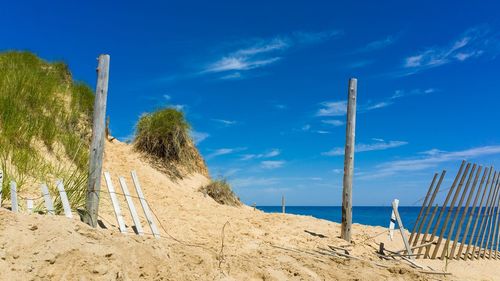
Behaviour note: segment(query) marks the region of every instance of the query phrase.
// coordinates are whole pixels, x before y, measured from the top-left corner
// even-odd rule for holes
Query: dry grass
[[[239,199],[233,191],[229,183],[224,179],[217,179],[219,180],[214,180],[209,184],[205,186],[200,188],[199,191],[209,196],[214,199],[218,203],[224,205],[235,206],[239,206],[242,204]]]

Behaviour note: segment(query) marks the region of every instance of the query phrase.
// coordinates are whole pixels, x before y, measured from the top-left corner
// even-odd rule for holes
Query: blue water
[[[389,226],[392,207],[365,207],[355,206],[352,211],[353,215],[353,223],[357,223],[367,225],[387,227]],[[342,211],[340,206],[329,207],[307,206],[286,206],[286,213],[292,214],[312,216],[317,218],[339,223],[341,222],[341,213]],[[398,208],[404,227],[411,232],[420,211],[420,207],[408,207],[401,206]],[[281,206],[257,206],[257,209],[271,213],[279,213],[282,211]],[[474,223],[478,219],[477,215],[480,210],[476,207],[475,213],[471,221],[469,230],[466,237],[466,243],[469,243],[469,239],[471,235]],[[459,241],[462,240],[472,208],[469,208],[466,216],[464,216],[464,222],[459,237]],[[464,209],[462,208],[456,219],[456,223],[451,235],[453,240],[458,229],[459,222]],[[451,223],[456,213],[457,207],[451,214],[447,229],[444,232],[443,238],[447,238],[450,231]],[[447,210],[443,215],[436,232],[439,235],[447,213]],[[435,227],[435,222],[441,209],[440,207],[431,226],[430,233]],[[482,222],[483,215],[479,220],[475,236],[478,237],[479,226]],[[422,228],[422,232],[426,229],[428,222],[425,222]],[[486,211],[482,207],[481,212]],[[427,221],[431,215],[429,214]],[[489,225],[488,221],[485,225]]]

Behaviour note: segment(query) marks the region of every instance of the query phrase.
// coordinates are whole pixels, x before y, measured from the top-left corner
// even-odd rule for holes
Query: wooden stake
[[[155,238],[160,238],[160,234],[151,214],[151,211],[147,202],[144,197],[139,181],[138,177],[135,171],[132,171],[131,174],[134,185],[142,207],[146,217],[148,223]]]
[[[112,182],[109,172],[105,172],[104,174],[106,183],[111,199],[114,210],[118,224],[120,232],[122,233],[126,233],[127,232],[125,223],[124,218],[121,212],[121,208],[119,206],[119,202],[113,185]]]
[[[95,99],[94,110],[92,133],[92,137],[90,153],[89,178],[86,199],[86,212],[83,217],[83,221],[93,227],[97,226],[98,211],[99,203],[99,197],[102,169],[102,162],[104,149],[105,133],[105,125],[106,107],[108,87],[108,83],[110,56],[108,55],[100,55],[97,71],[98,76]]]
[[[491,221],[492,225],[491,226],[492,232],[493,230],[492,235],[489,239],[491,242],[489,249],[488,259],[489,258],[490,260],[492,256],[492,252],[493,244],[495,240],[498,223],[498,215],[499,207],[500,201],[499,203],[500,196],[497,195],[497,199],[495,203],[496,203],[494,207],[493,206]],[[493,216],[495,216],[496,217],[493,223]],[[488,242],[487,245],[486,247],[488,247]]]
[[[442,206],[444,206],[439,210],[439,214],[435,224],[430,239],[429,237],[429,241],[434,241],[437,231],[440,225],[441,219],[444,213],[444,211],[450,198],[454,191],[454,189],[459,178],[463,170],[464,166],[466,162],[462,161],[461,165],[453,183],[449,190],[449,191],[445,200]],[[424,257],[428,257],[428,256],[430,252],[430,247],[432,246],[428,246],[427,248],[426,246],[426,251]]]
[[[3,172],[4,171],[0,170],[0,206],[1,208],[2,201],[3,185]]]
[[[64,186],[62,180],[58,180],[57,179],[56,186],[59,192],[62,205],[63,205],[63,209],[66,217],[71,218],[72,218],[72,214],[70,206],[67,195],[65,191]]]
[[[487,199],[485,203],[485,207],[480,209],[480,213],[478,215],[478,220],[481,219],[481,223],[478,231],[476,240],[474,241],[474,245],[472,249],[471,256],[472,254],[471,258],[473,261],[476,257],[476,247],[480,246],[477,252],[479,255],[481,244],[480,240],[481,235],[484,231],[484,227],[486,220],[487,210],[488,212],[490,201],[491,203],[491,198],[494,192],[494,184],[498,175],[496,171],[494,173],[489,190]],[[488,182],[485,188],[488,189]]]
[[[421,245],[425,245],[424,244],[426,245],[418,248],[418,253],[417,258],[419,258],[421,254],[424,247],[430,247],[430,245],[434,244],[433,240],[427,240],[427,236],[431,226],[432,226],[434,221],[435,215],[436,215],[439,208],[439,206],[437,203],[434,208],[431,216],[424,232],[424,234],[422,240]]]
[[[282,213],[285,214],[285,210],[286,212],[285,207],[285,197],[286,196],[282,195],[282,203],[281,201],[282,205]]]
[[[482,168],[480,165],[478,170],[479,171],[477,171],[468,197],[459,221],[458,228],[455,234],[451,251],[448,257],[450,258],[454,258],[454,254],[459,240],[462,229],[463,224],[468,212],[470,203],[475,192],[475,188],[482,170]],[[462,243],[465,243],[464,239],[466,238],[468,229],[467,230],[463,235],[462,239]],[[473,171],[472,171],[468,181],[467,186],[468,186],[470,180],[473,174]],[[476,197],[477,200],[477,195],[479,195],[479,189]]]
[[[393,239],[394,232],[395,222],[396,224],[396,219],[394,211],[391,212],[391,217],[389,227],[389,237],[392,242]],[[393,202],[395,205],[397,209],[400,201],[398,199],[394,199]]]
[[[356,107],[357,91],[357,79],[352,77],[349,81],[348,92],[347,117],[346,136],[344,163],[343,189],[342,206],[342,215],[341,234],[341,238],[349,242],[351,241],[352,215],[352,190],[353,180],[354,162],[355,140]]]
[[[444,234],[447,228],[448,224],[448,222],[453,211],[456,200],[457,199],[459,194],[460,194],[461,188],[465,179],[467,174],[470,167],[470,163],[469,162],[466,166],[464,173],[463,173],[459,184],[454,195],[449,207],[448,208],[446,217],[443,225],[442,226],[435,248],[432,255],[432,259],[435,259],[437,255],[440,245],[444,237]],[[443,205],[444,208],[447,205]],[[451,187],[450,192],[452,188]]]
[[[129,191],[124,177],[119,177],[119,181],[124,194],[133,220],[138,234],[143,236],[144,232],[143,229],[141,225],[139,217]]]
[[[464,260],[468,260],[468,252],[472,243],[473,243],[476,229],[479,218],[479,213],[482,207],[482,203],[486,193],[488,183],[486,185],[482,192],[481,200],[479,206],[478,216],[475,221],[469,241],[467,242],[467,234],[469,233],[470,225],[475,214],[476,206],[478,198],[481,193],[481,187],[482,189],[487,173],[488,175],[488,182],[489,182],[492,169],[486,168],[484,172],[474,200],[466,227],[457,255],[457,258],[461,258],[462,251],[465,244],[467,243],[467,248],[464,256]]]

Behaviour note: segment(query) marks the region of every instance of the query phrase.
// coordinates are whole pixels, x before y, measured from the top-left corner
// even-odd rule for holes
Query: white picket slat
[[[120,185],[124,194],[133,220],[138,234],[143,236],[144,232],[143,229],[141,225],[139,217],[129,191],[124,177],[119,177],[119,179]]]
[[[48,188],[46,184],[41,184],[41,191],[44,198],[45,206],[47,210],[48,214],[53,215],[55,214],[55,212],[52,199],[51,199]]]
[[[17,184],[13,181],[10,182],[11,201],[11,208],[12,212],[18,213],[18,208],[17,191]]]
[[[61,180],[57,180],[56,182],[56,186],[59,192],[61,201],[62,203],[64,212],[66,217],[71,218],[73,217],[72,214],[68,198],[64,188],[63,181]]]
[[[131,173],[134,185],[136,189],[137,194],[140,200],[141,205],[143,209],[147,220],[153,234],[155,238],[160,238],[160,234],[151,214],[151,212],[147,203],[144,197],[137,175],[135,171],[132,171]]]
[[[31,214],[33,210],[34,202],[32,199],[27,199],[27,210],[29,214]]]
[[[119,227],[121,233],[125,233],[127,232],[123,216],[122,216],[120,207],[119,206],[119,202],[116,195],[114,187],[112,183],[111,177],[109,173],[110,172],[104,172],[105,179],[106,183],[112,202],[112,203],[115,213]]]

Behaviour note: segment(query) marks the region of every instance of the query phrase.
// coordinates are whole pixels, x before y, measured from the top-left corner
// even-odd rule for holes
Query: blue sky
[[[68,63],[75,78],[95,86],[96,57],[101,53],[111,54],[111,62],[108,104],[112,133],[122,140],[129,139],[140,114],[166,105],[182,109],[193,126],[193,136],[206,159],[213,177],[226,176],[243,201],[249,204],[278,205],[284,193],[289,205],[341,205],[345,110],[348,78],[358,77],[358,107],[353,205],[389,205],[392,198],[399,198],[402,205],[411,205],[424,195],[434,172],[448,168],[447,186],[463,158],[486,165],[498,165],[500,152],[499,110],[500,30],[499,14],[500,4],[495,1],[481,1],[481,5],[467,1],[366,1],[334,3],[330,1],[194,1],[85,1],[84,5],[71,1],[10,1],[0,9],[0,50],[29,50],[48,60],[62,60]]]

